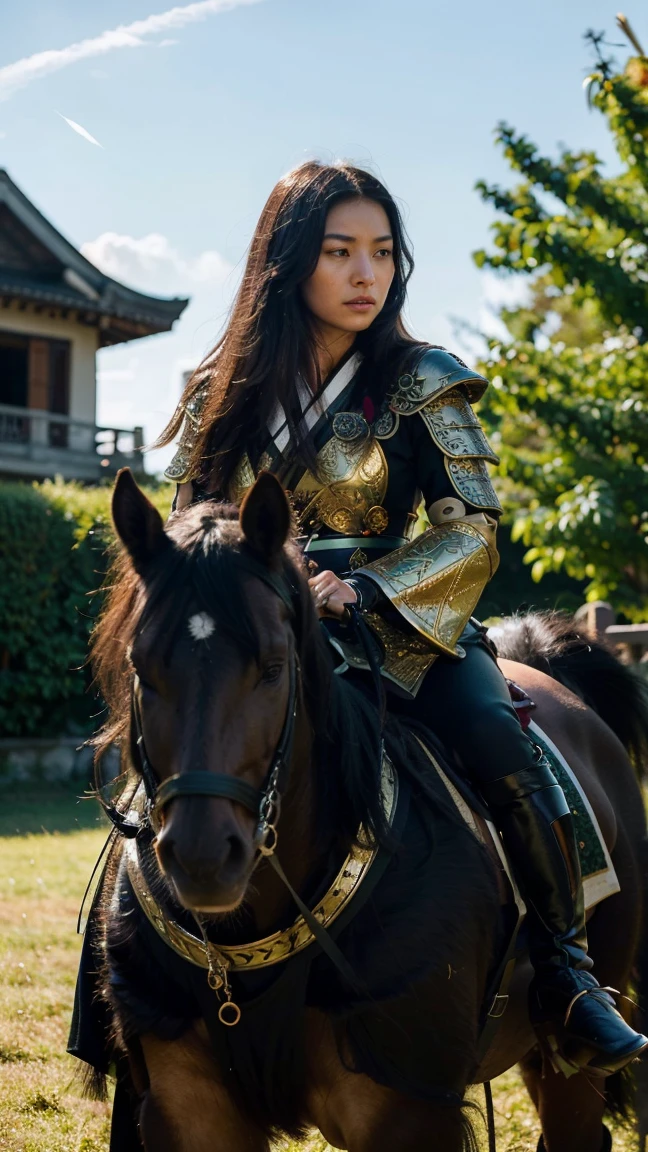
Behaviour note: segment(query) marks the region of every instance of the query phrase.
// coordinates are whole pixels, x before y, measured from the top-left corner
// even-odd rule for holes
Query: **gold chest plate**
[[[333,436],[317,454],[317,477],[308,471],[302,476],[293,493],[293,504],[301,531],[310,531],[322,524],[343,535],[359,535],[367,531],[373,534],[383,532],[388,524],[388,515],[382,504],[388,485],[388,467],[384,452],[377,440],[372,437],[360,441],[346,442]],[[230,499],[238,505],[256,479],[248,454],[244,454],[230,482]],[[262,457],[259,463],[259,472],[269,465],[269,460]]]
[[[384,453],[378,441],[372,437],[360,441],[346,442],[334,436],[321,448],[317,458],[318,477],[307,471],[294,490],[294,505],[302,529],[311,529],[320,523],[343,535],[357,535],[367,531],[378,534],[387,528],[388,518],[382,504],[387,490],[388,468]]]

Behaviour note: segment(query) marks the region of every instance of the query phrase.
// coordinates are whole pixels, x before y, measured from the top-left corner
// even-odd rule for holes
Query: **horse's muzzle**
[[[254,846],[251,836],[246,836],[235,820],[230,804],[225,801],[217,801],[219,809],[225,809],[217,823],[209,821],[204,802],[199,803],[202,810],[199,830],[188,817],[196,802],[193,798],[179,798],[170,805],[164,824],[157,837],[156,850],[160,865],[165,875],[173,884],[180,903],[189,910],[215,913],[232,911],[240,904],[244,896],[254,861]]]

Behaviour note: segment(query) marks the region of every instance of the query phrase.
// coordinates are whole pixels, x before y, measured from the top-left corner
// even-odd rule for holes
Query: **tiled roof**
[[[161,298],[140,293],[105,275],[64,238],[27,198],[4,170],[0,169],[0,205],[17,221],[16,234],[28,235],[33,243],[31,257],[36,250],[42,252],[47,262],[47,271],[39,275],[36,267],[32,274],[13,266],[6,266],[0,259],[0,297],[27,301],[51,306],[81,310],[89,316],[108,318],[111,323],[102,325],[104,343],[115,343],[146,335],[170,330],[189,302],[186,298]]]

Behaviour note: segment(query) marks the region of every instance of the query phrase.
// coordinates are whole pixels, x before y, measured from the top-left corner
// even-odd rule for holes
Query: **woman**
[[[554,1026],[574,1061],[606,1073],[616,1071],[648,1046],[624,1021],[590,972],[579,864],[569,807],[545,757],[522,731],[503,678],[472,615],[483,587],[498,566],[495,532],[500,506],[487,474],[487,461],[496,461],[469,403],[481,397],[488,382],[446,351],[416,342],[406,331],[401,315],[412,264],[398,208],[378,179],[355,167],[307,162],[282,179],[271,194],[255,232],[240,291],[223,338],[188,385],[180,407],[158,444],[168,444],[185,420],[180,445],[166,476],[179,482],[176,507],[213,495],[238,502],[261,469],[275,471],[291,494],[307,557],[318,565],[309,583],[320,615],[342,619],[347,604],[355,604],[379,640],[392,711],[426,722],[457,756],[482,793],[503,836],[532,915],[532,1015],[536,1024]],[[342,627],[333,628],[332,641],[352,669],[364,664]],[[415,539],[409,539],[422,492],[431,526]]]

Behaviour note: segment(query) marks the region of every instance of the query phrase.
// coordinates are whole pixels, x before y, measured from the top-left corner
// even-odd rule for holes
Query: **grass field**
[[[0,792],[0,1145],[1,1152],[104,1152],[108,1148],[109,1106],[83,1100],[74,1081],[74,1061],[64,1054],[81,939],[76,934],[77,913],[83,891],[106,834],[93,801],[79,801],[71,791],[60,788],[45,795],[25,791],[18,796]],[[499,1152],[535,1152],[539,1132],[535,1114],[515,1072],[494,1084]],[[628,1132],[615,1132],[614,1152],[633,1152],[636,1146]],[[315,1138],[298,1152],[323,1152],[325,1145]]]

